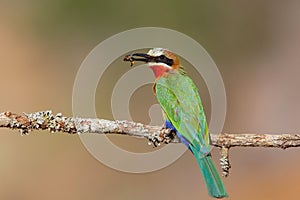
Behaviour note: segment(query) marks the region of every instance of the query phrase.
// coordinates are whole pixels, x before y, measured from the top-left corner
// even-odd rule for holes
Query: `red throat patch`
[[[165,75],[170,69],[166,68],[165,66],[159,65],[153,65],[149,67],[153,70],[153,71],[156,78],[158,78]]]

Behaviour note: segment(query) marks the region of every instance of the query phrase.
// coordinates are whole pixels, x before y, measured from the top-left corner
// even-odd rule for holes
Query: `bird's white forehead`
[[[151,56],[156,56],[154,57],[162,55],[164,53],[164,49],[162,48],[152,48],[154,49],[150,49],[147,54]]]

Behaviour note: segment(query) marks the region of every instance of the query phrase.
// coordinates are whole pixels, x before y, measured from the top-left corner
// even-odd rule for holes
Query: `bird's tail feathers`
[[[221,198],[228,197],[227,193],[226,192],[225,187],[222,180],[219,175],[215,167],[213,161],[212,163],[211,157],[210,155],[204,156],[201,154],[200,156],[194,154],[197,160],[198,164],[200,168],[206,184],[206,186],[208,190],[209,195],[216,198]]]

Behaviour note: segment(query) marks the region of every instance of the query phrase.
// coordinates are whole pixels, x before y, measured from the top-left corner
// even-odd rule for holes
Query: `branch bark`
[[[43,111],[32,113],[15,114],[8,111],[6,112],[0,113],[0,127],[20,130],[21,134],[28,134],[29,131],[36,130],[48,130],[52,133],[61,132],[72,134],[83,134],[87,133],[104,134],[120,134],[149,139],[150,144],[156,146],[162,143],[179,143],[180,141],[171,131],[162,127],[145,125],[140,123],[121,120],[112,121],[103,119],[96,119],[80,118],[66,117],[59,113],[54,115],[51,111]],[[229,149],[232,147],[265,147],[280,148],[284,149],[292,147],[300,147],[300,135],[296,134],[281,134],[277,135],[265,134],[236,134],[224,133],[222,134],[211,134],[211,145],[221,148],[221,167],[223,171],[223,176],[228,176],[230,167],[229,158]]]

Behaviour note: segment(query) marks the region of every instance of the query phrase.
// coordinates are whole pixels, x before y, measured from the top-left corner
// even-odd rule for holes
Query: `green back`
[[[189,77],[182,73],[178,71],[174,71],[163,77],[159,78],[156,82],[156,95],[159,102],[165,114],[168,119],[172,123],[179,133],[185,137],[190,143],[194,149],[196,149],[204,154],[209,152],[210,149],[208,128],[205,115],[199,94],[197,88],[193,82]]]

